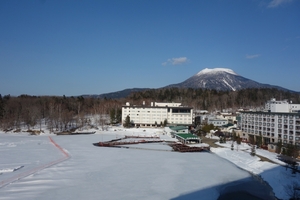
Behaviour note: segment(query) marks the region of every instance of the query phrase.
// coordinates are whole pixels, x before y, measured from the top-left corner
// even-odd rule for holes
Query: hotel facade
[[[266,103],[264,111],[260,112],[241,112],[240,116],[239,127],[241,129],[243,136],[248,135],[248,138],[256,141],[257,137],[262,137],[264,145],[275,144],[280,141],[284,144],[294,144],[300,146],[300,104],[291,104],[293,103],[286,100],[282,101],[276,101],[276,99],[272,99]]]
[[[181,103],[165,103],[151,102],[150,106],[146,106],[143,101],[143,104],[138,106],[136,105],[131,106],[127,101],[126,105],[122,106],[122,122],[124,123],[127,116],[131,117],[130,118],[130,122],[135,125],[133,126],[140,127],[150,127],[161,126],[167,119],[168,124],[181,125],[189,125],[193,124],[193,108],[181,105]]]

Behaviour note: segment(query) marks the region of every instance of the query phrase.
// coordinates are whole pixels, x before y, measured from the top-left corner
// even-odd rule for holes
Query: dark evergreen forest
[[[287,92],[275,89],[246,89],[238,91],[222,91],[199,89],[165,88],[163,89],[153,89],[132,93],[125,98],[117,99],[104,99],[80,96],[76,97],[56,96],[39,96],[21,95],[16,97],[8,95],[0,96],[0,128],[3,130],[10,130],[25,127],[29,129],[40,127],[45,124],[49,130],[58,130],[62,131],[74,126],[79,127],[89,123],[87,116],[96,115],[100,116],[98,124],[103,125],[105,121],[101,116],[109,116],[111,123],[121,123],[121,108],[127,101],[134,105],[141,105],[144,100],[147,106],[152,102],[179,102],[183,105],[189,106],[195,109],[213,111],[221,111],[225,109],[233,112],[240,108],[247,109],[253,109],[264,106],[265,102],[271,98],[282,99],[287,99],[295,103],[300,103],[300,93]]]

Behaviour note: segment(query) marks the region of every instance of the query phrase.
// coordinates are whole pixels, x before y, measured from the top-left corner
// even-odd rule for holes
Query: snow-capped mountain
[[[226,91],[226,90],[230,91],[234,91],[249,88],[275,88],[283,90],[288,90],[277,86],[259,83],[239,75],[232,70],[230,69],[222,68],[218,68],[210,69],[206,68],[184,81],[180,83],[167,86],[168,87],[192,88],[199,88],[210,89],[221,90]]]
[[[192,88],[197,89],[195,88],[211,89],[225,91],[234,91],[249,88],[273,88],[285,91],[295,92],[284,88],[277,86],[266,84],[259,83],[239,75],[230,69],[222,68],[218,68],[210,69],[206,68],[184,81],[180,83],[176,84],[172,84],[162,88],[169,88],[173,87],[184,88]],[[97,98],[122,98],[127,97],[130,93],[135,92],[146,90],[151,88],[134,88],[132,89],[126,89],[121,91],[109,93],[98,95],[88,95]]]

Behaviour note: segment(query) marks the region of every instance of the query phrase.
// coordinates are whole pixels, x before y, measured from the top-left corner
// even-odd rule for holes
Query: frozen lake
[[[217,199],[221,193],[237,191],[244,191],[259,196],[264,199],[271,199],[270,188],[256,180],[247,172],[240,169],[230,162],[211,153],[183,153],[163,151],[118,148],[96,147],[92,143],[109,140],[116,138],[114,133],[107,132],[103,134],[60,136],[51,135],[52,140],[61,147],[63,151],[53,144],[48,136],[29,136],[22,134],[13,135],[0,133],[0,169],[4,172],[0,177],[1,184],[0,193],[1,199],[35,199],[131,199],[205,199]],[[5,169],[17,169],[12,172],[5,172]],[[164,148],[168,148],[161,145],[159,146]],[[151,148],[155,148],[152,143]]]

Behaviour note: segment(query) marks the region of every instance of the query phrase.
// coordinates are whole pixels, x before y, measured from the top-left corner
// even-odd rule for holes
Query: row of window
[[[137,110],[139,111],[129,110],[128,112],[131,113],[129,112],[136,113],[167,113],[167,111],[141,111]],[[124,110],[124,113],[127,113],[127,111],[128,110]]]
[[[255,129],[253,128],[257,129],[261,129],[259,130],[264,129],[262,130],[271,129],[267,127],[271,127],[268,125],[266,128],[264,124],[264,127],[260,126],[242,125],[242,127],[246,128],[250,128]],[[283,125],[283,126],[280,124],[278,124],[278,128],[281,129],[281,128],[288,129],[294,129],[294,126],[292,125],[288,125],[290,126],[286,125]],[[298,126],[296,126],[297,129],[295,130],[300,130],[300,127]],[[273,130],[274,130],[274,128],[270,128]],[[274,125],[270,126],[273,127],[274,127]]]
[[[258,124],[258,122],[261,126],[262,122],[261,122],[262,120],[259,120],[259,123],[257,120],[253,121],[252,119],[252,121],[242,120],[242,122],[247,124],[248,123],[253,123],[251,124],[255,123]],[[294,120],[289,120],[285,119],[284,121],[283,119],[284,124],[288,124],[286,123],[293,124],[294,122]],[[263,120],[263,121],[265,125],[266,123],[264,122],[275,122],[274,120],[270,121],[270,120],[265,121],[267,120]],[[278,123],[282,123],[282,119],[278,119]],[[296,121],[296,124],[300,124],[300,122]]]
[[[283,135],[285,136],[282,138],[286,139],[293,140],[294,137],[292,136]],[[300,141],[300,137],[295,137],[296,142],[297,141]]]
[[[242,117],[246,117],[244,118],[249,117],[247,118],[254,117],[261,117],[259,118],[263,117],[267,117],[270,118],[268,117],[274,118],[276,116],[279,118],[288,118],[293,119],[295,117],[296,119],[300,119],[300,115],[281,115],[275,114],[271,115],[269,114],[251,114],[247,113],[249,114],[242,114]]]

